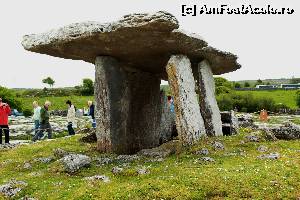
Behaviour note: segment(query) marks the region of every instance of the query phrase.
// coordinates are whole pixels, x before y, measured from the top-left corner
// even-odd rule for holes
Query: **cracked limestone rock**
[[[88,22],[76,23],[65,26],[61,28],[51,30],[46,33],[25,35],[23,38],[22,44],[25,49],[30,51],[53,56],[58,57],[76,60],[83,60],[87,62],[94,63],[96,57],[100,55],[105,55],[117,58],[122,61],[121,66],[126,66],[130,68],[135,68],[147,72],[155,73],[165,80],[167,78],[164,68],[169,59],[170,54],[178,54],[183,53],[189,57],[192,62],[198,62],[204,59],[209,61],[214,74],[221,74],[237,70],[241,67],[237,62],[237,57],[230,53],[221,51],[209,46],[201,37],[196,34],[191,34],[178,29],[180,24],[172,14],[162,11],[154,13],[143,13],[127,15],[117,21],[109,23]]]
[[[64,170],[69,173],[73,173],[78,171],[82,168],[85,167],[89,167],[91,163],[91,158],[85,155],[79,154],[71,154],[66,156],[61,159],[60,160],[60,161],[63,165],[64,166]]]

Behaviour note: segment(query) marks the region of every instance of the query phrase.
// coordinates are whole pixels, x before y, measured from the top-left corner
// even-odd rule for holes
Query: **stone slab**
[[[111,56],[118,59],[122,66],[157,74],[162,79],[167,79],[167,75],[165,71],[165,67],[171,55],[178,54],[183,54],[188,56],[192,62],[197,63],[204,59],[208,60],[211,64],[211,67],[214,74],[221,74],[237,70],[241,67],[237,62],[237,57],[233,54],[221,51],[209,46],[201,37],[196,34],[190,34],[178,29],[180,25],[174,16],[166,12],[160,11],[152,14],[135,14],[127,15],[117,21],[110,23],[87,22],[71,24],[58,29],[54,29],[44,33],[38,34],[24,35],[22,44],[25,49],[30,51],[53,56],[58,57],[76,60],[82,60],[87,62],[94,63],[97,56]]]

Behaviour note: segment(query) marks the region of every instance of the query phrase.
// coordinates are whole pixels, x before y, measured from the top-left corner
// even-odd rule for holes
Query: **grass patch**
[[[273,99],[274,99],[275,103],[277,104],[281,103],[286,105],[293,109],[295,109],[297,108],[296,101],[296,94],[297,90],[272,90],[266,91],[268,90],[264,90],[262,91],[236,91],[238,94],[249,93],[253,94],[255,98],[256,97],[269,97]]]
[[[0,184],[12,179],[27,181],[28,185],[15,199],[25,196],[41,199],[225,199],[239,199],[243,198],[260,199],[294,199],[300,196],[300,171],[299,167],[300,161],[300,144],[298,140],[290,141],[279,141],[273,142],[263,141],[259,143],[240,143],[249,130],[243,129],[242,134],[235,136],[203,139],[195,146],[185,149],[161,162],[146,162],[142,160],[132,163],[121,175],[113,175],[111,170],[117,163],[97,167],[94,163],[89,169],[84,169],[74,175],[69,175],[61,171],[57,161],[47,164],[36,163],[33,158],[52,156],[53,149],[62,148],[69,151],[86,154],[92,157],[102,156],[95,151],[95,144],[86,144],[78,142],[79,135],[68,138],[61,138],[54,141],[44,141],[28,146],[21,146],[15,149],[0,151]],[[256,157],[263,154],[256,150],[259,145],[265,145],[269,149],[267,153],[278,152],[282,156],[277,160],[261,160]],[[215,163],[196,162],[200,156],[192,153],[204,147],[209,149],[211,157],[215,159]],[[95,182],[88,182],[82,177],[97,175],[96,174],[109,176],[111,183]],[[212,149],[211,142],[216,140],[221,141],[225,146],[225,151],[216,151]],[[135,169],[141,165],[150,168],[150,174],[142,175],[137,175]],[[22,169],[24,162],[30,162],[33,168],[29,170]]]

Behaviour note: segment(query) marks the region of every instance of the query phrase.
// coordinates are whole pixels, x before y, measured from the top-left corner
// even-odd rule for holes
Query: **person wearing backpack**
[[[67,100],[66,103],[68,105],[67,120],[68,124],[67,126],[69,134],[70,135],[75,135],[75,132],[73,128],[73,125],[75,125],[76,118],[75,117],[75,107],[71,102],[70,100]]]
[[[43,107],[41,108],[40,113],[40,120],[41,118],[39,130],[32,139],[32,141],[35,141],[41,139],[44,135],[44,131],[47,131],[48,133],[48,139],[51,139],[52,137],[52,128],[49,121],[50,117],[49,110],[49,106],[50,108],[51,103],[50,101],[46,101]]]

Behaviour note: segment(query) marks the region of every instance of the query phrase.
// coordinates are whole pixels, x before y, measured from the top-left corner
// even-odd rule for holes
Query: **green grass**
[[[246,93],[250,93],[258,97],[269,97],[274,99],[275,103],[282,103],[294,109],[297,108],[296,101],[296,91],[298,90],[271,90],[269,91],[235,91],[239,94]]]
[[[13,178],[29,183],[15,199],[25,196],[41,199],[243,199],[295,199],[300,196],[300,153],[300,144],[299,140],[289,141],[277,141],[273,142],[265,141],[258,143],[241,143],[246,133],[252,130],[241,130],[241,134],[237,136],[203,139],[196,145],[188,149],[181,150],[175,155],[169,157],[162,162],[146,162],[142,160],[132,163],[126,171],[119,175],[113,175],[111,171],[112,167],[118,165],[115,163],[99,167],[93,163],[91,167],[73,175],[69,175],[62,171],[57,161],[47,164],[34,163],[34,158],[51,156],[54,148],[62,148],[69,151],[86,154],[92,157],[101,155],[95,151],[95,144],[85,144],[78,142],[79,135],[69,138],[61,138],[54,141],[44,141],[28,146],[21,146],[15,149],[0,152],[0,184],[4,183]],[[256,157],[262,154],[256,150],[259,145],[265,145],[270,149],[265,153],[279,152],[281,157],[277,160],[261,160]],[[215,159],[216,163],[200,163],[195,161],[201,156],[192,153],[203,147],[209,148],[210,156]],[[92,182],[83,181],[83,177],[103,174],[110,178],[111,183],[104,183],[100,181]],[[209,143],[215,140],[221,141],[226,147],[224,151],[214,151]],[[137,175],[134,171],[140,165],[149,167],[151,174],[143,175]],[[31,162],[32,170],[23,169],[24,162]],[[40,176],[33,176],[31,172],[39,172]],[[12,160],[4,164],[5,160]]]
[[[38,101],[39,103],[39,105],[43,105],[46,100],[49,100],[52,104],[50,110],[55,110],[60,109],[58,110],[63,110],[67,109],[67,106],[65,102],[68,100],[71,100],[74,105],[79,109],[79,108],[88,107],[87,105],[87,101],[90,100],[94,101],[94,97],[92,96],[68,96],[64,97],[47,97],[37,98],[39,97],[33,98],[32,97],[26,98],[19,98],[22,102],[24,106],[24,109],[33,109],[32,106],[32,102],[34,101]]]

